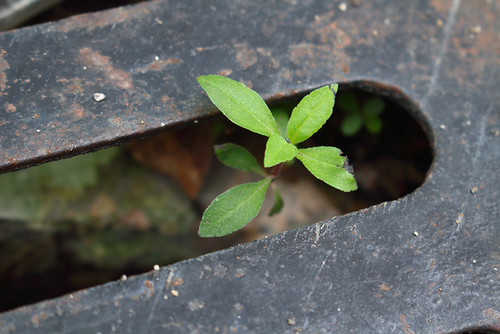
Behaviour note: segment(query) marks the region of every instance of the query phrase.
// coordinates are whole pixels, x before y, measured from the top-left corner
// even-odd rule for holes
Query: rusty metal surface
[[[500,4],[496,1],[423,0],[411,2],[373,0],[340,11],[338,1],[203,1],[159,1],[74,18],[56,23],[0,34],[0,169],[5,171],[114,144],[203,119],[216,113],[196,83],[195,76],[219,72],[246,83],[269,101],[333,82],[366,80],[373,89],[391,89],[395,97],[403,93],[415,102],[414,115],[423,121],[432,138],[436,159],[424,186],[403,199],[181,263],[135,277],[125,282],[115,282],[0,315],[0,333],[78,333],[87,332],[158,333],[162,332],[315,333],[346,332],[365,333],[457,333],[468,330],[500,332],[500,225],[499,221],[500,119],[500,97],[497,87],[500,76]],[[107,95],[100,103],[92,98],[96,91]]]

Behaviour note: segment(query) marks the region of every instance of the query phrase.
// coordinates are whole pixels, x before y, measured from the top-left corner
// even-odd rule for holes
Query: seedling
[[[343,120],[341,124],[341,131],[344,136],[352,136],[358,133],[364,125],[367,131],[372,134],[377,134],[381,131],[383,124],[379,116],[386,106],[384,102],[381,98],[375,97],[368,98],[360,107],[358,100],[352,91],[347,91],[339,94],[337,101],[337,106],[349,113]]]
[[[214,75],[207,75],[196,78],[210,99],[229,120],[241,127],[269,138],[267,142],[264,157],[264,168],[273,168],[269,174],[262,169],[255,158],[245,148],[230,143],[216,146],[214,151],[221,162],[230,167],[259,174],[265,177],[261,181],[239,185],[228,190],[216,198],[203,214],[198,233],[202,237],[224,236],[242,228],[259,213],[269,186],[279,174],[284,163],[296,158],[316,177],[333,187],[346,192],[356,190],[357,186],[352,169],[348,164],[347,159],[337,147],[326,147],[298,148],[296,145],[305,141],[320,129],[330,117],[333,111],[338,85],[325,86],[315,90],[305,97],[301,101],[293,110],[288,121],[282,114],[275,119],[267,105],[258,94],[241,83],[225,77]],[[270,213],[274,214],[280,211],[283,204],[280,194],[275,189],[275,204]]]

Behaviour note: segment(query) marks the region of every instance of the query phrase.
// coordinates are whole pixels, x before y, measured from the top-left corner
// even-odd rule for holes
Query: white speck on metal
[[[105,99],[105,95],[102,93],[94,93],[94,97],[95,101],[99,102]]]

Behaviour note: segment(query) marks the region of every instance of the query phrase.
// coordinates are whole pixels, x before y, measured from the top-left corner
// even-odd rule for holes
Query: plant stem
[[[274,167],[270,175],[272,179],[276,178],[280,173],[281,170],[284,163],[282,163],[284,162],[280,163],[275,166]]]

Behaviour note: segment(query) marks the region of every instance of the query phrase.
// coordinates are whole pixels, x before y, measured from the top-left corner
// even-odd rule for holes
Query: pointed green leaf
[[[315,90],[301,100],[301,101],[293,111],[287,126],[287,137],[293,145],[304,141],[318,131],[330,117],[333,111],[333,106],[335,101],[335,97],[334,93],[330,87],[326,86]]]
[[[286,138],[286,130],[289,117],[287,113],[284,108],[278,107],[274,107],[271,109],[274,119],[275,117],[276,122],[280,135],[284,138]]]
[[[198,232],[199,236],[204,237],[224,236],[240,229],[255,217],[259,212],[265,197],[266,191],[271,181],[270,177],[258,182],[243,184],[232,188],[217,197],[206,210],[203,215]]]
[[[346,91],[339,93],[336,98],[336,105],[342,109],[346,111],[355,113],[359,113],[360,111],[359,105],[355,94],[351,91]]]
[[[338,84],[332,84],[330,87],[334,93],[335,95],[335,97],[338,91]]]
[[[312,147],[314,148],[299,149],[296,157],[297,157],[314,176],[333,187],[346,192],[356,190],[357,186],[356,181],[352,173],[352,167],[348,165],[346,157],[340,155],[341,151],[337,148],[333,147]]]
[[[219,160],[227,166],[247,172],[252,172],[261,175],[265,176],[266,174],[261,168],[253,155],[243,147],[230,143],[220,145],[216,145],[214,148],[216,154]]]
[[[362,127],[363,123],[363,119],[361,115],[357,114],[348,114],[343,120],[341,124],[341,131],[343,135],[348,136],[352,136],[359,132],[359,131]]]
[[[368,115],[366,116],[365,117],[365,126],[368,132],[372,134],[378,134],[382,129],[383,124],[381,120],[378,116],[374,115]]]
[[[238,125],[253,132],[266,136],[279,133],[274,119],[267,105],[258,94],[241,83],[222,76],[211,75],[197,77],[198,82],[208,95],[210,99],[230,121]]]
[[[283,200],[277,189],[274,189],[275,201],[275,203],[268,215],[270,217],[276,214],[280,213],[284,205]]]
[[[363,113],[366,115],[378,115],[382,112],[385,107],[385,105],[384,101],[380,98],[376,97],[371,97],[373,98],[370,98],[364,103],[363,108]]]
[[[264,158],[264,167],[268,168],[283,162],[293,159],[297,153],[297,149],[296,146],[288,142],[282,137],[278,133],[269,138],[266,147]]]

